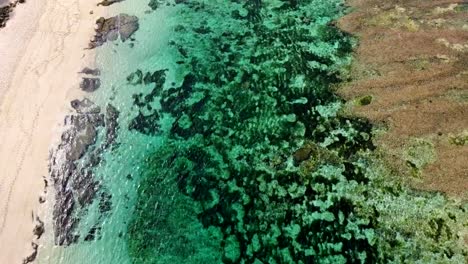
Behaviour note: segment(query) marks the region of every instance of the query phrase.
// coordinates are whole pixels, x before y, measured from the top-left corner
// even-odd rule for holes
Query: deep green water
[[[104,160],[94,171],[112,195],[113,208],[102,224],[102,238],[94,241],[82,241],[66,248],[45,246],[40,263],[377,263],[465,263],[468,254],[461,244],[463,225],[467,226],[467,206],[447,199],[440,194],[415,192],[396,179],[375,156],[372,141],[374,128],[365,120],[349,117],[342,111],[343,101],[333,93],[333,86],[346,80],[346,70],[352,59],[352,51],[358,40],[333,26],[333,21],[348,11],[342,1],[336,0],[237,0],[192,0],[170,6],[152,3],[156,10],[150,12],[146,1],[119,3],[119,9],[141,18],[134,47],[124,43],[106,45],[98,50],[98,63],[103,72],[103,86],[92,98],[101,105],[112,103],[120,110],[118,147],[105,153]],[[96,217],[89,213],[85,219]]]

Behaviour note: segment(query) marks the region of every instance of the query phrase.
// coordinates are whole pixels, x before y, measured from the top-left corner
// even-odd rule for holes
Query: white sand
[[[78,86],[79,80],[78,72],[85,66],[92,66],[94,59],[94,53],[84,49],[94,30],[95,20],[106,12],[105,8],[97,8],[94,0],[54,0],[38,1],[30,0],[16,8],[14,17],[7,22],[7,27],[0,30],[0,257],[1,263],[22,263],[23,258],[32,252],[31,243],[34,239],[32,232],[34,225],[32,214],[41,216],[52,212],[43,212],[37,198],[45,190],[42,177],[47,174],[48,154],[52,141],[58,138],[63,117],[69,108],[69,101],[80,94]],[[90,10],[95,11],[92,16]]]

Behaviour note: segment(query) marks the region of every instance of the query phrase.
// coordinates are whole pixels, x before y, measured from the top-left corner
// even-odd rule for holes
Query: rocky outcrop
[[[84,77],[83,79],[82,77],[82,82],[80,83],[80,87],[83,91],[88,92],[93,92],[97,90],[100,87],[101,83],[99,78],[92,78]]]
[[[32,248],[32,252],[27,257],[23,259],[23,264],[32,263],[36,259],[38,252],[38,245],[36,243],[32,242],[31,244]]]
[[[44,226],[44,222],[39,219],[41,218],[37,217],[36,218],[36,225],[33,230],[33,234],[38,238],[36,239],[40,239],[45,230]]]
[[[119,112],[113,105],[107,105],[105,113],[101,113],[101,108],[89,99],[85,98],[81,100],[74,100],[70,103],[75,112],[65,117],[65,128],[61,138],[61,142],[51,155],[49,169],[55,192],[55,201],[53,215],[54,236],[56,244],[66,246],[76,242],[81,238],[86,241],[100,237],[99,233],[101,229],[99,227],[105,216],[111,209],[111,196],[95,176],[94,169],[101,161],[102,152],[114,145],[117,137]],[[88,213],[90,206],[96,199],[99,204],[97,211],[98,219],[94,224],[95,228],[86,233],[80,234],[76,228],[83,217]],[[34,233],[39,237],[41,233],[41,224],[35,227]],[[101,129],[105,129],[104,139],[98,139]]]
[[[97,4],[97,6],[103,5],[101,6],[108,6],[113,4],[116,3],[124,1],[125,0],[104,0]]]
[[[113,105],[109,104],[106,108],[106,146],[112,145],[115,141],[117,136],[118,124],[117,120],[119,116],[120,113]]]
[[[52,179],[56,194],[55,193],[56,200],[53,213],[55,242],[58,245],[68,245],[76,241],[78,237],[74,230],[79,220],[72,212],[80,205],[83,206],[91,201],[97,189],[98,184],[93,178],[92,174],[86,166],[81,166],[77,161],[82,158],[89,147],[95,143],[97,134],[97,129],[104,125],[104,116],[97,110],[98,108],[90,101],[86,99],[80,101],[75,100],[71,103],[77,114],[68,115],[65,119],[66,130],[62,133],[61,142],[53,154],[50,163],[50,175]]]
[[[97,69],[93,69],[86,67],[82,69],[83,70],[78,73],[89,75],[98,76],[101,74],[100,70],[96,68]]]
[[[99,106],[95,105],[92,101],[87,98],[85,98],[81,100],[76,99],[71,101],[71,106],[77,113],[82,114],[95,114],[100,113],[101,110]]]
[[[7,19],[8,21],[9,19],[11,14],[16,6],[21,3],[25,3],[25,0],[17,0],[13,2],[10,2],[9,4],[2,7],[0,7],[0,28],[2,28],[6,26]]]
[[[6,26],[6,23],[10,16],[10,12],[11,13],[13,9],[10,5],[6,5],[8,6],[0,7],[0,28]]]
[[[108,41],[114,41],[120,38],[124,42],[130,38],[139,28],[138,17],[125,14],[121,14],[107,19],[103,17],[99,18],[96,22],[97,26],[96,33],[94,37],[89,44],[88,48],[92,49],[102,45]]]

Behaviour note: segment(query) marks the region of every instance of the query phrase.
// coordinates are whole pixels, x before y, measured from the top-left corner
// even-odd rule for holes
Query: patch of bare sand
[[[425,1],[410,0],[404,1],[350,0],[351,13],[339,21],[340,28],[357,36],[360,42],[355,52],[355,61],[351,68],[348,82],[338,89],[338,93],[349,101],[348,108],[352,114],[368,118],[375,124],[387,131],[376,137],[375,142],[384,157],[399,174],[406,175],[415,187],[428,190],[442,191],[452,196],[468,198],[468,139],[463,142],[464,131],[468,131],[468,5],[466,1],[447,0]],[[411,145],[418,141],[427,143],[428,148],[418,148]],[[433,159],[425,160],[428,152],[433,152]],[[360,99],[371,98],[370,103]],[[459,138],[458,144],[454,138]]]

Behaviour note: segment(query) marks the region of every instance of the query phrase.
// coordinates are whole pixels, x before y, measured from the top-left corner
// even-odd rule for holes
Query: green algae
[[[451,134],[449,134],[449,142],[454,145],[459,146],[465,146],[468,142],[468,131],[464,130],[464,131],[460,133],[455,135]]]
[[[365,106],[371,104],[371,103],[373,99],[374,98],[370,95],[366,95],[366,96],[361,97],[357,99],[357,104],[360,106]]]
[[[459,233],[466,224],[467,207],[450,202],[440,195],[413,192],[391,177],[371,153],[373,149],[371,125],[364,120],[344,117],[341,112],[344,103],[331,91],[331,86],[339,81],[340,69],[349,64],[354,39],[329,24],[344,12],[340,1],[191,1],[184,4],[179,13],[181,20],[172,42],[185,77],[182,83],[167,85],[158,97],[160,108],[155,110],[169,125],[162,127],[160,132],[167,140],[145,163],[145,172],[139,185],[134,217],[128,228],[128,248],[134,263],[449,263],[462,263],[468,253],[459,245]]]
[[[404,150],[403,156],[409,166],[413,169],[413,173],[415,176],[419,176],[424,168],[431,163],[433,163],[437,158],[434,146],[432,143],[427,140],[416,138],[409,141],[408,147]]]

